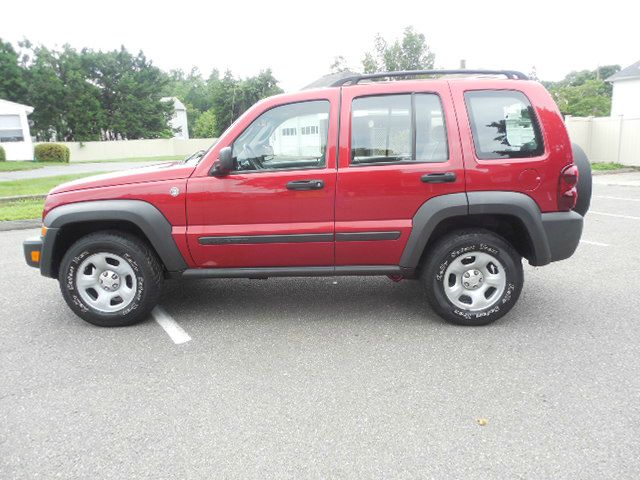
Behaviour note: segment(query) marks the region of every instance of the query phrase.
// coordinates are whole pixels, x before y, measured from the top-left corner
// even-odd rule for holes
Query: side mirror
[[[219,153],[219,158],[215,161],[211,170],[210,174],[214,176],[222,176],[226,175],[233,170],[232,147],[226,147],[221,149]]]

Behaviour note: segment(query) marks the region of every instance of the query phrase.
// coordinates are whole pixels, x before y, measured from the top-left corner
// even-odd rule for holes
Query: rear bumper
[[[36,268],[40,268],[41,259],[43,243],[40,237],[36,237],[27,239],[23,243],[23,249],[26,263],[30,266]]]
[[[581,215],[574,211],[546,213],[541,214],[543,227],[545,232],[550,255],[550,261],[552,262],[566,259],[573,255],[579,244],[582,232],[584,219]]]

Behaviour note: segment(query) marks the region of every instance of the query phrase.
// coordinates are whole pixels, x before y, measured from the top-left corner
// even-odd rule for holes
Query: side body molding
[[[413,227],[410,235],[400,260],[400,266],[413,269],[417,267],[425,247],[431,235],[439,223],[449,217],[464,216],[469,213],[467,195],[464,193],[455,193],[434,197],[425,202],[418,210],[413,218]]]
[[[172,236],[172,227],[170,223],[158,209],[149,203],[138,200],[102,200],[96,201],[78,202],[60,206],[48,213],[44,220],[44,224],[48,229],[43,246],[41,261],[41,273],[46,276],[52,276],[53,267],[52,263],[55,249],[56,238],[61,228],[76,223],[88,223],[98,221],[125,221],[133,223],[142,230],[169,272],[178,272],[187,269],[187,265]]]

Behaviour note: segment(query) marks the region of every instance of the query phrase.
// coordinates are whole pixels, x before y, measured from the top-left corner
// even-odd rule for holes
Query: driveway
[[[149,162],[101,162],[81,163],[56,166],[47,166],[39,169],[8,172],[0,172],[0,181],[7,181],[24,179],[39,178],[62,175],[67,175],[96,172],[106,172],[124,170],[162,163],[157,161],[151,161]]]
[[[419,282],[394,283],[384,278],[332,278],[167,282],[161,301],[162,309],[139,326],[104,330],[84,323],[69,312],[54,281],[25,266],[20,242],[38,230],[1,232],[0,321],[0,478],[29,479],[40,477],[122,479],[302,478],[567,479],[634,479],[640,470],[640,315],[638,311],[638,281],[640,222],[640,188],[595,184],[592,211],[587,217],[582,245],[570,260],[540,268],[526,267],[524,292],[517,306],[499,322],[483,328],[463,328],[444,323],[429,309]]]

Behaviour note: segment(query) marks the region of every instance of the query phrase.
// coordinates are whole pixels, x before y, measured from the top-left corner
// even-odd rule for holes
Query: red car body
[[[69,203],[113,199],[140,200],[154,205],[171,224],[173,238],[189,268],[217,268],[368,265],[398,265],[413,227],[412,219],[420,207],[431,198],[452,193],[483,191],[521,192],[533,199],[542,213],[558,211],[558,181],[560,170],[573,162],[571,145],[560,112],[546,90],[538,82],[474,78],[424,81],[380,82],[304,91],[272,97],[258,103],[238,119],[195,166],[179,162],[103,175],[64,184],[52,190],[46,202],[43,218],[53,209]],[[446,162],[350,166],[352,100],[357,97],[408,92],[437,94],[441,100],[446,122],[449,156]],[[330,104],[326,161],[324,168],[283,171],[240,172],[214,177],[210,172],[222,149],[229,146],[260,114],[276,106],[309,100],[327,100]],[[545,147],[540,157],[482,160],[477,157],[464,98],[464,92],[476,90],[515,90],[526,94],[537,115]],[[205,236],[241,236],[299,234],[327,234],[367,232],[401,232],[398,238],[375,241],[280,243],[203,245],[198,240]],[[288,182],[307,179],[322,180],[325,188],[319,190],[295,191],[286,188]],[[424,174],[454,172],[456,180],[449,183],[422,183],[421,178]],[[168,195],[172,187],[179,190],[176,196]]]

